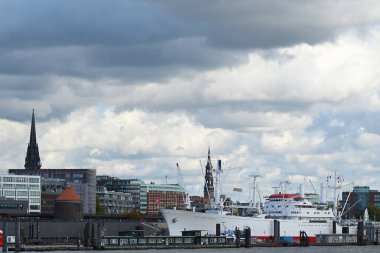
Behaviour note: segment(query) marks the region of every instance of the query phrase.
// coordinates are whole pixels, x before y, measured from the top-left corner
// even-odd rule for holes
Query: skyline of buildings
[[[164,184],[146,183],[140,179],[122,179],[106,175],[96,176],[96,169],[42,169],[36,134],[35,113],[33,108],[30,132],[30,139],[27,148],[24,169],[9,169],[10,176],[2,176],[1,181],[1,195],[9,199],[28,201],[28,213],[31,212],[51,214],[54,210],[55,198],[69,186],[79,195],[82,200],[84,214],[96,214],[96,195],[100,196],[103,204],[109,214],[120,214],[129,211],[137,211],[149,215],[157,215],[160,208],[185,208],[185,189],[178,184]],[[369,206],[380,207],[380,193],[365,186],[361,187],[356,186],[350,196],[347,192],[342,194],[342,203],[349,203],[343,212],[347,212],[347,216],[356,216]],[[207,161],[205,168],[204,197],[192,196],[194,206],[198,209],[207,207],[210,201],[214,201],[215,196],[213,172],[213,168],[209,147]],[[38,178],[38,197],[34,184],[23,184],[34,178]]]
[[[36,129],[35,112],[33,108],[30,132],[30,139],[27,148],[24,169],[9,169],[9,174],[22,176],[26,175],[33,176],[38,176],[40,185],[40,196],[38,208],[38,212],[45,214],[53,214],[55,210],[56,199],[67,187],[71,187],[81,198],[83,207],[83,213],[92,215],[96,213],[96,195],[98,194],[108,213],[118,214],[134,210],[149,214],[157,214],[160,207],[172,207],[177,206],[183,209],[185,192],[182,186],[176,185],[157,185],[153,183],[147,185],[144,181],[137,179],[131,179],[121,180],[115,177],[103,176],[99,176],[97,181],[96,169],[82,169],[78,168],[68,169],[49,169],[41,168],[41,163],[38,145],[36,135]],[[103,190],[97,190],[103,185]]]

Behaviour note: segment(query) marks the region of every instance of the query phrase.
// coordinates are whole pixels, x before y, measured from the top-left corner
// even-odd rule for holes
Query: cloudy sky
[[[261,173],[261,188],[267,194],[284,179],[291,179],[295,183],[312,181],[317,191],[319,182],[323,181],[336,170],[345,178],[345,184],[368,185],[376,190],[380,188],[380,123],[380,2],[376,0],[304,1],[291,0],[287,1],[230,0],[210,1],[131,0],[33,1],[5,0],[0,2],[0,167],[3,174],[10,168],[23,168],[29,134],[32,109],[36,109],[37,135],[43,168],[96,168],[98,174],[105,174],[126,178],[141,178],[147,182],[178,183],[176,163],[180,164],[186,186],[192,194],[201,194],[203,182],[201,164],[205,165],[208,147],[214,160],[222,158],[225,171],[222,177],[225,193],[229,193],[233,187],[248,188],[251,173]]]

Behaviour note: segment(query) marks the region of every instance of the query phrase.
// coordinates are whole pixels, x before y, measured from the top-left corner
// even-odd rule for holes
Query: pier
[[[80,221],[71,221],[22,219],[2,219],[0,223],[3,229],[3,253],[9,250],[16,251],[88,250],[130,249],[169,248],[222,248],[245,247],[270,247],[293,246],[310,246],[365,245],[379,245],[380,224],[359,222],[357,226],[357,234],[316,234],[316,241],[310,242],[308,235],[302,230],[298,238],[281,237],[276,229],[272,239],[263,241],[251,235],[251,229],[248,227],[243,230],[236,229],[235,236],[213,235],[201,235],[201,231],[183,231],[182,236],[158,235],[159,228],[146,235],[147,230],[156,228],[149,225],[144,227],[141,221],[132,223],[126,220],[85,219]],[[51,233],[53,227],[56,231]],[[280,226],[279,221],[276,228]]]

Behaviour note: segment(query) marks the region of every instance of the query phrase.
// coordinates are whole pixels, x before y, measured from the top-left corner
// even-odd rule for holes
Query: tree
[[[369,206],[368,209],[369,219],[372,220],[375,218],[376,221],[379,221],[380,219],[380,208],[378,208],[373,206]]]
[[[132,219],[136,220],[140,220],[144,218],[143,214],[141,212],[137,211],[133,211],[129,212],[127,210],[125,213],[126,217]]]
[[[99,196],[96,196],[96,214],[99,215],[104,215],[106,212],[106,208],[101,202]]]

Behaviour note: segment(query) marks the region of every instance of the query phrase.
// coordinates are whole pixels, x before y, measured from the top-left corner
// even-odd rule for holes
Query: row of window
[[[173,194],[177,194],[184,193],[184,191],[182,190],[173,191],[167,190],[150,190],[147,192],[152,193],[160,193],[171,194],[169,193]]]
[[[23,208],[23,204],[6,203],[5,203],[0,203],[0,209],[7,209],[22,210]]]
[[[28,192],[26,191],[21,191],[7,190],[3,190],[2,195],[3,196],[28,196]],[[40,196],[40,192],[38,191],[31,191],[30,193],[29,191],[29,196],[39,197]],[[1,196],[1,192],[0,190],[0,194]]]
[[[32,184],[34,185],[20,184],[14,184],[2,183],[4,184],[0,185],[0,190],[1,188],[6,189],[38,189],[40,188],[39,185],[36,185]]]
[[[20,177],[5,177],[7,176],[0,178],[0,181],[7,182],[15,182],[28,183],[26,182],[33,183],[38,183],[40,182],[40,178],[36,178]]]

